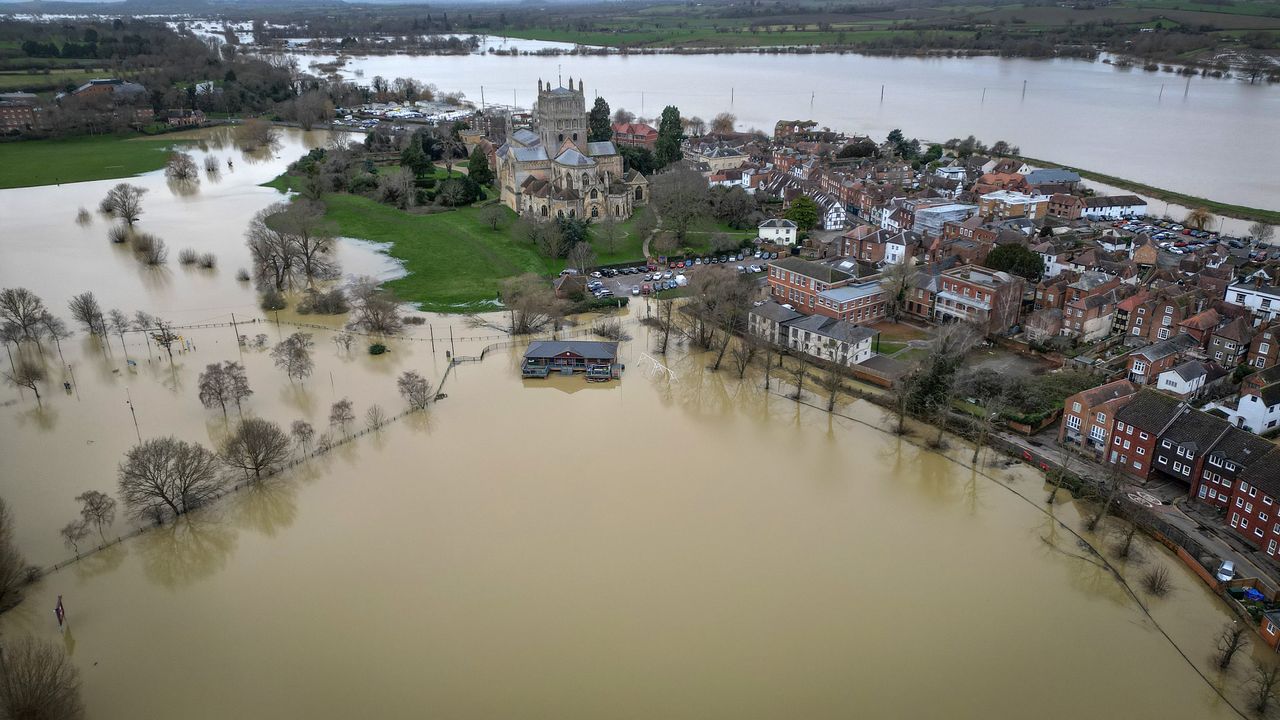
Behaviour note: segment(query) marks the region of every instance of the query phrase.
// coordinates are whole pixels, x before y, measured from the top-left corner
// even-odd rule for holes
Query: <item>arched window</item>
[[[577,134],[576,132],[572,134],[572,138],[575,143],[578,141],[578,132]]]
[[[615,216],[621,216],[621,207],[619,206],[615,206],[615,213],[614,211]]]
[[[590,181],[588,173],[584,172],[581,177],[582,181],[581,188],[585,188],[589,185]]]
[[[597,190],[593,188],[590,193],[591,200],[592,199],[597,199],[599,195],[598,190]]]
[[[599,216],[599,208],[595,206],[593,206],[591,212],[591,217],[594,218],[598,218]]]
[[[558,142],[563,143],[565,135],[561,132],[558,136]]]
[[[636,200],[643,200],[643,188],[640,186],[636,186],[634,196]]]
[[[562,219],[564,218],[564,214],[563,210],[558,210],[557,213],[557,218]]]
[[[547,217],[549,212],[548,207],[545,205],[541,207],[541,214],[543,217]]]
[[[576,211],[572,209],[569,212],[569,218],[573,219],[576,215]]]

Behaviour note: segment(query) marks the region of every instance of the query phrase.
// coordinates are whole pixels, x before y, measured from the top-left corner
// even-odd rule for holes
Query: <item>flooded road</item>
[[[859,401],[840,405],[838,417],[763,391],[761,377],[709,372],[701,355],[673,350],[662,373],[644,356],[653,345],[633,318],[623,381],[591,386],[579,377],[522,381],[516,369],[520,347],[502,348],[450,372],[443,401],[169,525],[131,538],[46,576],[0,622],[0,635],[32,634],[62,643],[80,669],[91,718],[602,717],[672,718],[1023,717],[1234,718],[1193,665],[1240,703],[1248,662],[1221,678],[1208,671],[1212,643],[1227,614],[1201,584],[1164,551],[1143,542],[1140,560],[1118,567],[1131,581],[1155,563],[1171,567],[1176,590],[1149,605],[1152,621],[1100,560],[1043,511],[1043,477],[1022,466],[974,469],[883,432],[882,411]],[[222,313],[255,319],[252,293],[233,280],[244,224],[275,197],[243,186],[227,201],[216,193],[183,200],[185,215],[153,192],[143,222],[172,241],[218,252],[223,263],[212,278],[147,284],[97,233],[80,234],[73,211],[105,191],[72,187],[0,192],[0,207],[51,207],[71,192],[70,207],[1,240],[3,286],[26,284],[62,314],[69,294],[93,288],[107,304],[216,325],[181,331],[193,347],[170,362],[136,334],[110,350],[80,335],[62,344],[78,392],[49,391],[43,409],[11,387],[0,389],[0,490],[17,519],[17,542],[31,561],[45,566],[72,556],[56,533],[78,510],[73,496],[87,489],[115,490],[115,465],[137,438],[171,434],[212,447],[237,417],[199,406],[194,379],[205,363],[243,359],[254,392],[243,412],[285,424],[301,417],[327,433],[330,402],[348,396],[361,423],[372,403],[398,414],[395,375],[414,368],[437,383],[446,370],[445,351],[470,356],[499,338],[439,315],[374,358],[359,339],[348,354],[314,328],[316,371],[302,383],[290,383],[262,349],[239,350]],[[296,328],[267,321],[237,328],[270,344]],[[51,609],[64,596],[71,630],[59,636]],[[1080,527],[1079,510],[1070,504],[1055,508],[1068,527]],[[135,525],[121,517],[107,536],[126,535]],[[52,373],[63,372],[55,349],[44,350]]]

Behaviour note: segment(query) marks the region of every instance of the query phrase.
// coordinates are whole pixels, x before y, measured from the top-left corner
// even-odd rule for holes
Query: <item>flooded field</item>
[[[1209,669],[1213,641],[1228,613],[1163,550],[1143,543],[1141,560],[1115,566],[1131,581],[1155,563],[1173,569],[1175,592],[1162,600],[1141,596],[1150,618],[1107,566],[1072,534],[1081,510],[1067,503],[1045,514],[1043,478],[1022,465],[973,468],[884,432],[881,410],[861,402],[842,403],[836,416],[763,390],[760,376],[706,371],[706,358],[680,349],[663,359],[672,372],[656,371],[638,304],[626,321],[635,339],[622,345],[623,380],[594,386],[578,378],[521,381],[517,345],[451,370],[444,400],[162,528],[148,531],[46,576],[0,622],[4,637],[31,634],[62,643],[80,669],[91,718],[608,717],[1099,717],[1222,718],[1235,716],[1209,682],[1242,707],[1248,662],[1220,677]],[[166,195],[163,178],[151,177],[144,224],[175,245],[217,252],[222,264],[209,277],[171,266],[168,282],[150,282],[129,257],[115,257],[100,220],[87,229],[74,223],[76,205],[94,206],[109,183],[0,192],[0,210],[23,230],[0,237],[0,286],[29,286],[61,315],[71,294],[93,288],[107,307],[142,309],[193,325],[172,365],[139,335],[106,349],[80,335],[46,352],[55,386],[39,408],[31,395],[0,388],[0,491],[16,516],[18,542],[31,561],[46,566],[72,556],[57,536],[85,489],[114,490],[116,463],[137,438],[171,434],[212,447],[234,420],[197,402],[194,379],[205,363],[242,359],[254,392],[243,412],[284,424],[302,417],[327,432],[329,404],[350,397],[359,420],[373,403],[401,413],[394,377],[407,368],[440,382],[448,351],[466,356],[499,339],[440,315],[375,358],[359,339],[348,353],[314,328],[316,371],[302,383],[290,383],[264,350],[238,348],[224,316],[237,313],[240,335],[267,335],[267,347],[297,328],[263,317],[232,272],[247,261],[240,237],[251,215],[276,197],[239,179],[241,171],[273,177],[289,156],[258,165],[236,161],[235,182],[204,183],[196,196]],[[371,248],[342,247],[345,266],[383,267]],[[71,629],[59,636],[51,608],[63,595]],[[122,517],[108,538],[135,527]],[[76,389],[61,391],[62,365]],[[301,152],[306,139],[293,134],[291,152]]]

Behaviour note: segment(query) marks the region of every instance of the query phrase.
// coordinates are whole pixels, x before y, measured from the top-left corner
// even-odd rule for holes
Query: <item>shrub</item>
[[[178,260],[181,265],[192,265],[196,264],[199,258],[195,250],[188,248],[184,248],[179,253]]]
[[[1143,588],[1149,593],[1158,597],[1163,596],[1169,592],[1171,588],[1171,581],[1169,571],[1163,566],[1156,566],[1146,572],[1143,576],[1141,580]]]
[[[267,289],[262,295],[260,306],[264,311],[273,311],[283,309],[288,305],[283,296],[279,291],[272,289]]]
[[[211,253],[203,253],[199,259],[199,266],[205,269],[214,269],[217,263],[216,256]]]
[[[130,242],[133,250],[144,263],[151,265],[157,265],[164,264],[167,260],[167,248],[165,242],[160,238],[152,234],[143,232],[132,233]]]
[[[127,225],[120,224],[111,226],[108,232],[108,239],[114,244],[123,244],[129,241],[130,237],[130,231]]]
[[[388,350],[384,344],[380,343],[374,343],[369,346],[369,353],[372,355],[380,355],[386,353]]]
[[[297,304],[297,311],[302,314],[341,314],[347,312],[350,308],[345,294],[339,287],[326,292],[321,292],[313,289],[308,291],[306,297]]]
[[[402,322],[407,325],[413,325],[420,326],[426,324],[426,318],[419,316],[410,316],[402,319]]]
[[[248,282],[251,278],[251,277],[247,269],[241,267],[236,274],[236,280],[243,282]]]
[[[87,224],[92,221],[92,217],[87,208],[80,207],[77,213],[76,220],[80,224]]]

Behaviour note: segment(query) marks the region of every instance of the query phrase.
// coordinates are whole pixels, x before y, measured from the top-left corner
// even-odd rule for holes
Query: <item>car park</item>
[[[634,296],[638,296],[641,292],[639,286],[633,285],[630,289],[630,294]]]
[[[759,265],[753,264],[749,266],[750,272],[754,273],[758,273],[762,271],[762,269]]]

